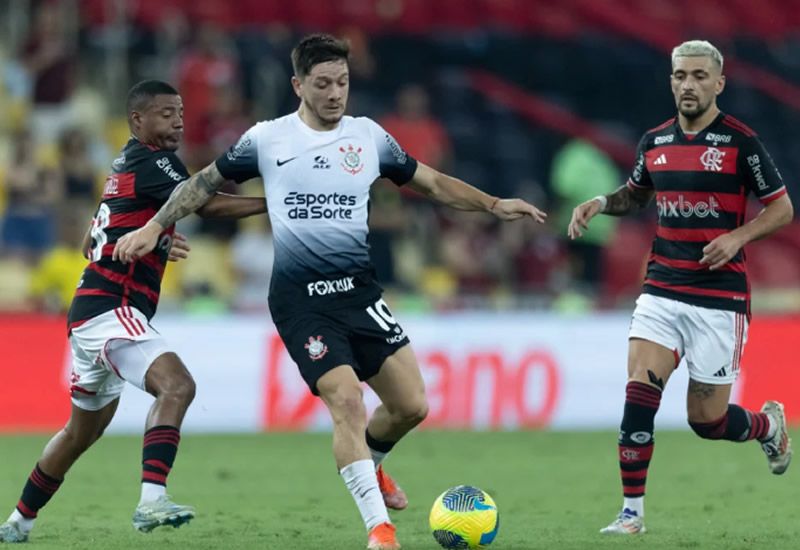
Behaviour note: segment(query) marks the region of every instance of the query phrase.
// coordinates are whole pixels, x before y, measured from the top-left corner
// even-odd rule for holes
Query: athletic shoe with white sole
[[[766,401],[762,407],[761,412],[767,414],[775,423],[776,429],[774,434],[771,438],[761,441],[761,446],[767,457],[769,469],[774,474],[779,475],[784,473],[788,469],[792,456],[791,440],[788,436],[786,425],[786,421],[783,404],[776,401]]]
[[[195,517],[194,507],[177,504],[171,501],[168,495],[162,495],[156,501],[139,504],[136,509],[133,519],[133,524],[134,528],[142,532],[150,532],[155,528],[161,526],[171,526],[176,528],[188,522]]]
[[[0,526],[0,543],[22,543],[28,541],[28,533],[23,531],[16,522],[8,521]]]
[[[621,511],[616,519],[606,527],[600,530],[600,534],[613,535],[635,535],[644,534],[646,530],[643,519],[634,512],[626,508]]]

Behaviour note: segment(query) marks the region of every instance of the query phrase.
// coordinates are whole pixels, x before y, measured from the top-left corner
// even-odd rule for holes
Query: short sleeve
[[[252,127],[240,137],[237,143],[215,161],[218,170],[223,177],[234,181],[240,183],[256,177],[260,176],[258,157],[257,136],[258,125]]]
[[[140,197],[148,197],[162,203],[166,201],[177,186],[189,177],[188,171],[183,163],[175,153],[168,151],[158,151],[147,159],[144,165],[136,173],[135,185],[136,195]]]
[[[745,139],[740,148],[739,167],[747,186],[758,198],[763,204],[767,204],[787,193],[781,176],[771,157],[758,137],[754,136]]]
[[[653,182],[647,169],[645,156],[648,142],[648,135],[646,134],[641,139],[637,147],[635,164],[627,181],[627,186],[632,189],[653,189]]]
[[[379,170],[381,177],[386,177],[399,186],[409,182],[413,177],[417,168],[417,161],[406,152],[402,148],[396,140],[378,124],[368,118],[370,130],[379,158]]]

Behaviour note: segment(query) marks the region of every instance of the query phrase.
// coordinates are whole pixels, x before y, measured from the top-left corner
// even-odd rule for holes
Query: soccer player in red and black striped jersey
[[[127,97],[127,113],[132,136],[113,165],[99,205],[83,246],[89,263],[81,278],[68,317],[68,332],[73,355],[71,382],[72,410],[68,423],[47,445],[27,481],[19,501],[9,520],[0,527],[0,542],[25,542],[39,512],[54,494],[71,466],[101,435],[113,417],[126,381],[156,397],[146,420],[143,450],[141,498],[133,518],[134,528],[146,532],[161,525],[178,526],[194,518],[194,508],[173,503],[166,495],[166,480],[176,456],[183,418],[194,396],[195,384],[188,370],[150,323],[157,306],[161,281],[168,258],[185,257],[187,247],[174,237],[174,225],[167,228],[160,234],[156,250],[127,265],[113,260],[112,253],[117,239],[145,224],[189,175],[176,153],[183,135],[183,109],[180,94],[167,83],[150,80],[134,85]],[[216,194],[200,213],[205,216],[238,218],[267,212],[265,199]]]
[[[653,451],[653,426],[663,390],[672,372],[684,358],[690,377],[687,397],[688,423],[701,438],[739,442],[757,440],[766,454],[771,473],[782,474],[790,464],[791,452],[782,404],[768,400],[759,413],[729,403],[732,385],[736,378],[748,328],[750,291],[745,268],[745,244],[769,235],[792,220],[793,208],[780,174],[755,132],[717,107],[716,98],[725,87],[722,55],[711,43],[697,40],[683,43],[673,50],[671,84],[678,111],[677,116],[645,133],[639,145],[636,161],[628,183],[609,195],[598,197],[575,207],[568,231],[570,238],[579,238],[591,218],[599,213],[620,216],[647,206],[655,196],[658,213],[658,224],[643,289],[634,311],[629,337],[628,384],[619,440],[619,455],[624,501],[619,517],[601,532],[607,534],[644,534],[644,495],[648,467]],[[751,192],[764,206],[755,219],[745,223],[746,203]]]

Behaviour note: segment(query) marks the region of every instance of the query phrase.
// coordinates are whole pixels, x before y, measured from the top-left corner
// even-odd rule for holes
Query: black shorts
[[[377,302],[359,307],[352,307],[324,312],[304,312],[275,323],[276,328],[290,355],[298,366],[301,374],[314,395],[318,395],[317,382],[322,375],[340,365],[351,365],[360,381],[365,381],[378,373],[385,359],[407,344],[409,340],[401,326],[397,322],[381,298]]]

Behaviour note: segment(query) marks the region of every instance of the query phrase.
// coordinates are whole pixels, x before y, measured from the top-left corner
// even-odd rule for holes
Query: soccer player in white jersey
[[[239,182],[258,176],[263,177],[275,243],[275,258],[269,298],[271,314],[282,339],[312,392],[323,399],[333,419],[333,450],[337,466],[359,509],[368,531],[368,548],[386,550],[400,548],[386,508],[404,509],[408,500],[380,465],[395,444],[426,417],[428,409],[422,376],[406,335],[381,297],[382,291],[374,279],[367,246],[369,189],[376,178],[387,177],[398,185],[407,185],[437,201],[457,209],[488,212],[505,221],[529,217],[543,224],[546,214],[521,199],[499,199],[414,160],[377,124],[369,118],[344,116],[349,91],[348,44],[329,35],[314,35],[304,38],[291,53],[294,70],[292,86],[301,103],[297,112],[254,125],[228,152],[187,181],[140,231],[124,236],[113,254],[123,261],[132,261],[151,251],[162,230],[203,205],[228,178]],[[360,382],[366,381],[382,401],[368,422]]]

